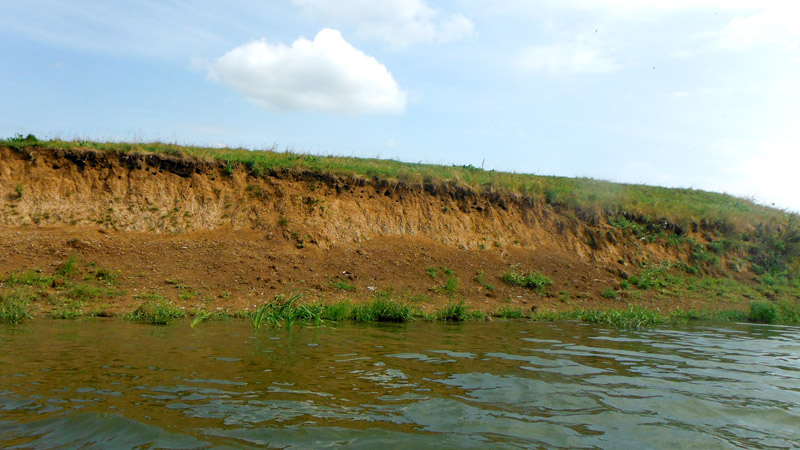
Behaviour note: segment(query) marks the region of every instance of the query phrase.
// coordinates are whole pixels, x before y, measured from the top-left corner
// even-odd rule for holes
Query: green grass
[[[492,313],[493,316],[501,318],[512,319],[516,319],[523,318],[525,315],[521,308],[518,307],[516,308],[505,305]]]
[[[148,300],[139,305],[136,309],[125,316],[125,319],[137,322],[158,325],[165,325],[176,319],[184,318],[185,312],[181,309],[168,302],[159,300]]]
[[[345,292],[355,292],[357,287],[353,284],[345,280],[336,280],[331,283],[331,287]]]
[[[410,320],[412,310],[408,305],[383,297],[379,297],[370,302],[356,306],[353,311],[353,320],[357,322],[404,322]]]
[[[610,287],[604,287],[601,291],[601,296],[604,298],[608,299],[612,299],[617,297],[617,291]]]
[[[0,323],[6,323],[17,324],[27,319],[31,318],[28,307],[31,302],[35,300],[36,294],[29,291],[20,289],[11,292],[4,296],[0,296]]]
[[[435,313],[436,319],[444,321],[463,321],[468,320],[471,316],[469,307],[462,301],[454,302],[456,301],[451,301],[444,307]]]
[[[67,260],[57,269],[56,273],[66,277],[71,276],[75,274],[77,270],[78,259],[75,254],[71,254]]]
[[[536,271],[532,271],[527,273],[517,271],[519,264],[511,267],[508,271],[501,275],[501,280],[507,284],[513,286],[518,286],[528,288],[533,290],[539,294],[544,295],[548,293],[550,285],[552,285],[552,280],[548,277]]]
[[[124,292],[112,289],[102,286],[97,286],[93,284],[85,283],[81,283],[69,287],[65,292],[66,297],[73,300],[84,302],[92,301],[101,298],[108,298],[118,296],[124,294]]]
[[[20,273],[12,273],[6,276],[5,281],[4,279],[5,284],[11,287],[20,285],[44,288],[51,287],[55,278],[54,276],[43,275],[41,271],[30,269]]]
[[[482,270],[480,270],[473,279],[476,283],[477,283],[482,287],[490,291],[494,291],[495,290],[495,286],[493,284],[489,283],[485,280],[485,272]]]

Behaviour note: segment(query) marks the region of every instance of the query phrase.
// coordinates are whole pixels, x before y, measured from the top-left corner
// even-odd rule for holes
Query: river
[[[800,448],[800,328],[741,324],[695,324],[679,327],[627,331],[577,323],[477,322],[451,324],[418,322],[384,325],[332,324],[253,331],[246,321],[210,322],[191,328],[188,321],[162,327],[135,324],[113,319],[74,321],[39,319],[19,325],[0,325],[0,447],[48,449],[151,448],[448,448]]]

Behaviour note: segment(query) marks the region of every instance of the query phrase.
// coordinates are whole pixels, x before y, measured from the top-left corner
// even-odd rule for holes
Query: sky
[[[734,0],[293,0],[252,1],[168,0],[25,0],[0,0],[0,62],[0,137],[32,133],[41,138],[171,142],[190,145],[288,149],[305,153],[387,158],[411,162],[465,165],[512,172],[590,178],[724,192],[793,211],[800,210],[800,1]]]

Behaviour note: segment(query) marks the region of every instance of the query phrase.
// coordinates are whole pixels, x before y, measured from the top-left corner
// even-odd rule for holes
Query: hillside
[[[276,152],[180,147],[170,145],[47,141],[19,137],[0,142],[0,278],[0,295],[25,296],[35,314],[121,314],[150,298],[167,299],[188,310],[242,310],[291,292],[303,292],[305,301],[368,300],[378,296],[411,303],[423,311],[433,311],[456,300],[482,311],[540,311],[639,306],[663,309],[745,309],[752,300],[777,303],[798,301],[800,230],[797,216],[727,195],[693,190],[617,184],[602,181],[501,173],[468,167],[451,167]],[[517,275],[535,273],[551,281],[534,289],[507,283]]]

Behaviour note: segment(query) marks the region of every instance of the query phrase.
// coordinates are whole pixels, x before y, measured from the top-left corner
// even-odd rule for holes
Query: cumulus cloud
[[[263,41],[252,41],[229,51],[209,65],[209,75],[211,79],[224,81],[250,100],[270,110],[289,110],[322,111],[351,114],[395,114],[404,112],[407,101],[407,97],[386,67],[345,41],[338,31],[331,29],[322,29],[312,41],[300,37],[290,47],[282,44],[273,45]]]
[[[474,33],[474,25],[469,19],[459,14],[447,14],[431,7],[423,0],[384,0],[380,1],[368,0],[292,0],[295,4],[313,16],[338,23],[355,26],[359,36],[383,41],[396,48],[404,48],[417,43],[442,43],[454,41],[470,35]]]
[[[532,46],[525,49],[518,55],[517,64],[521,69],[531,72],[544,72],[552,75],[571,74],[587,74],[610,73],[618,70],[618,64],[613,60],[605,55],[598,49],[590,45],[578,42],[558,43],[547,45]]]

